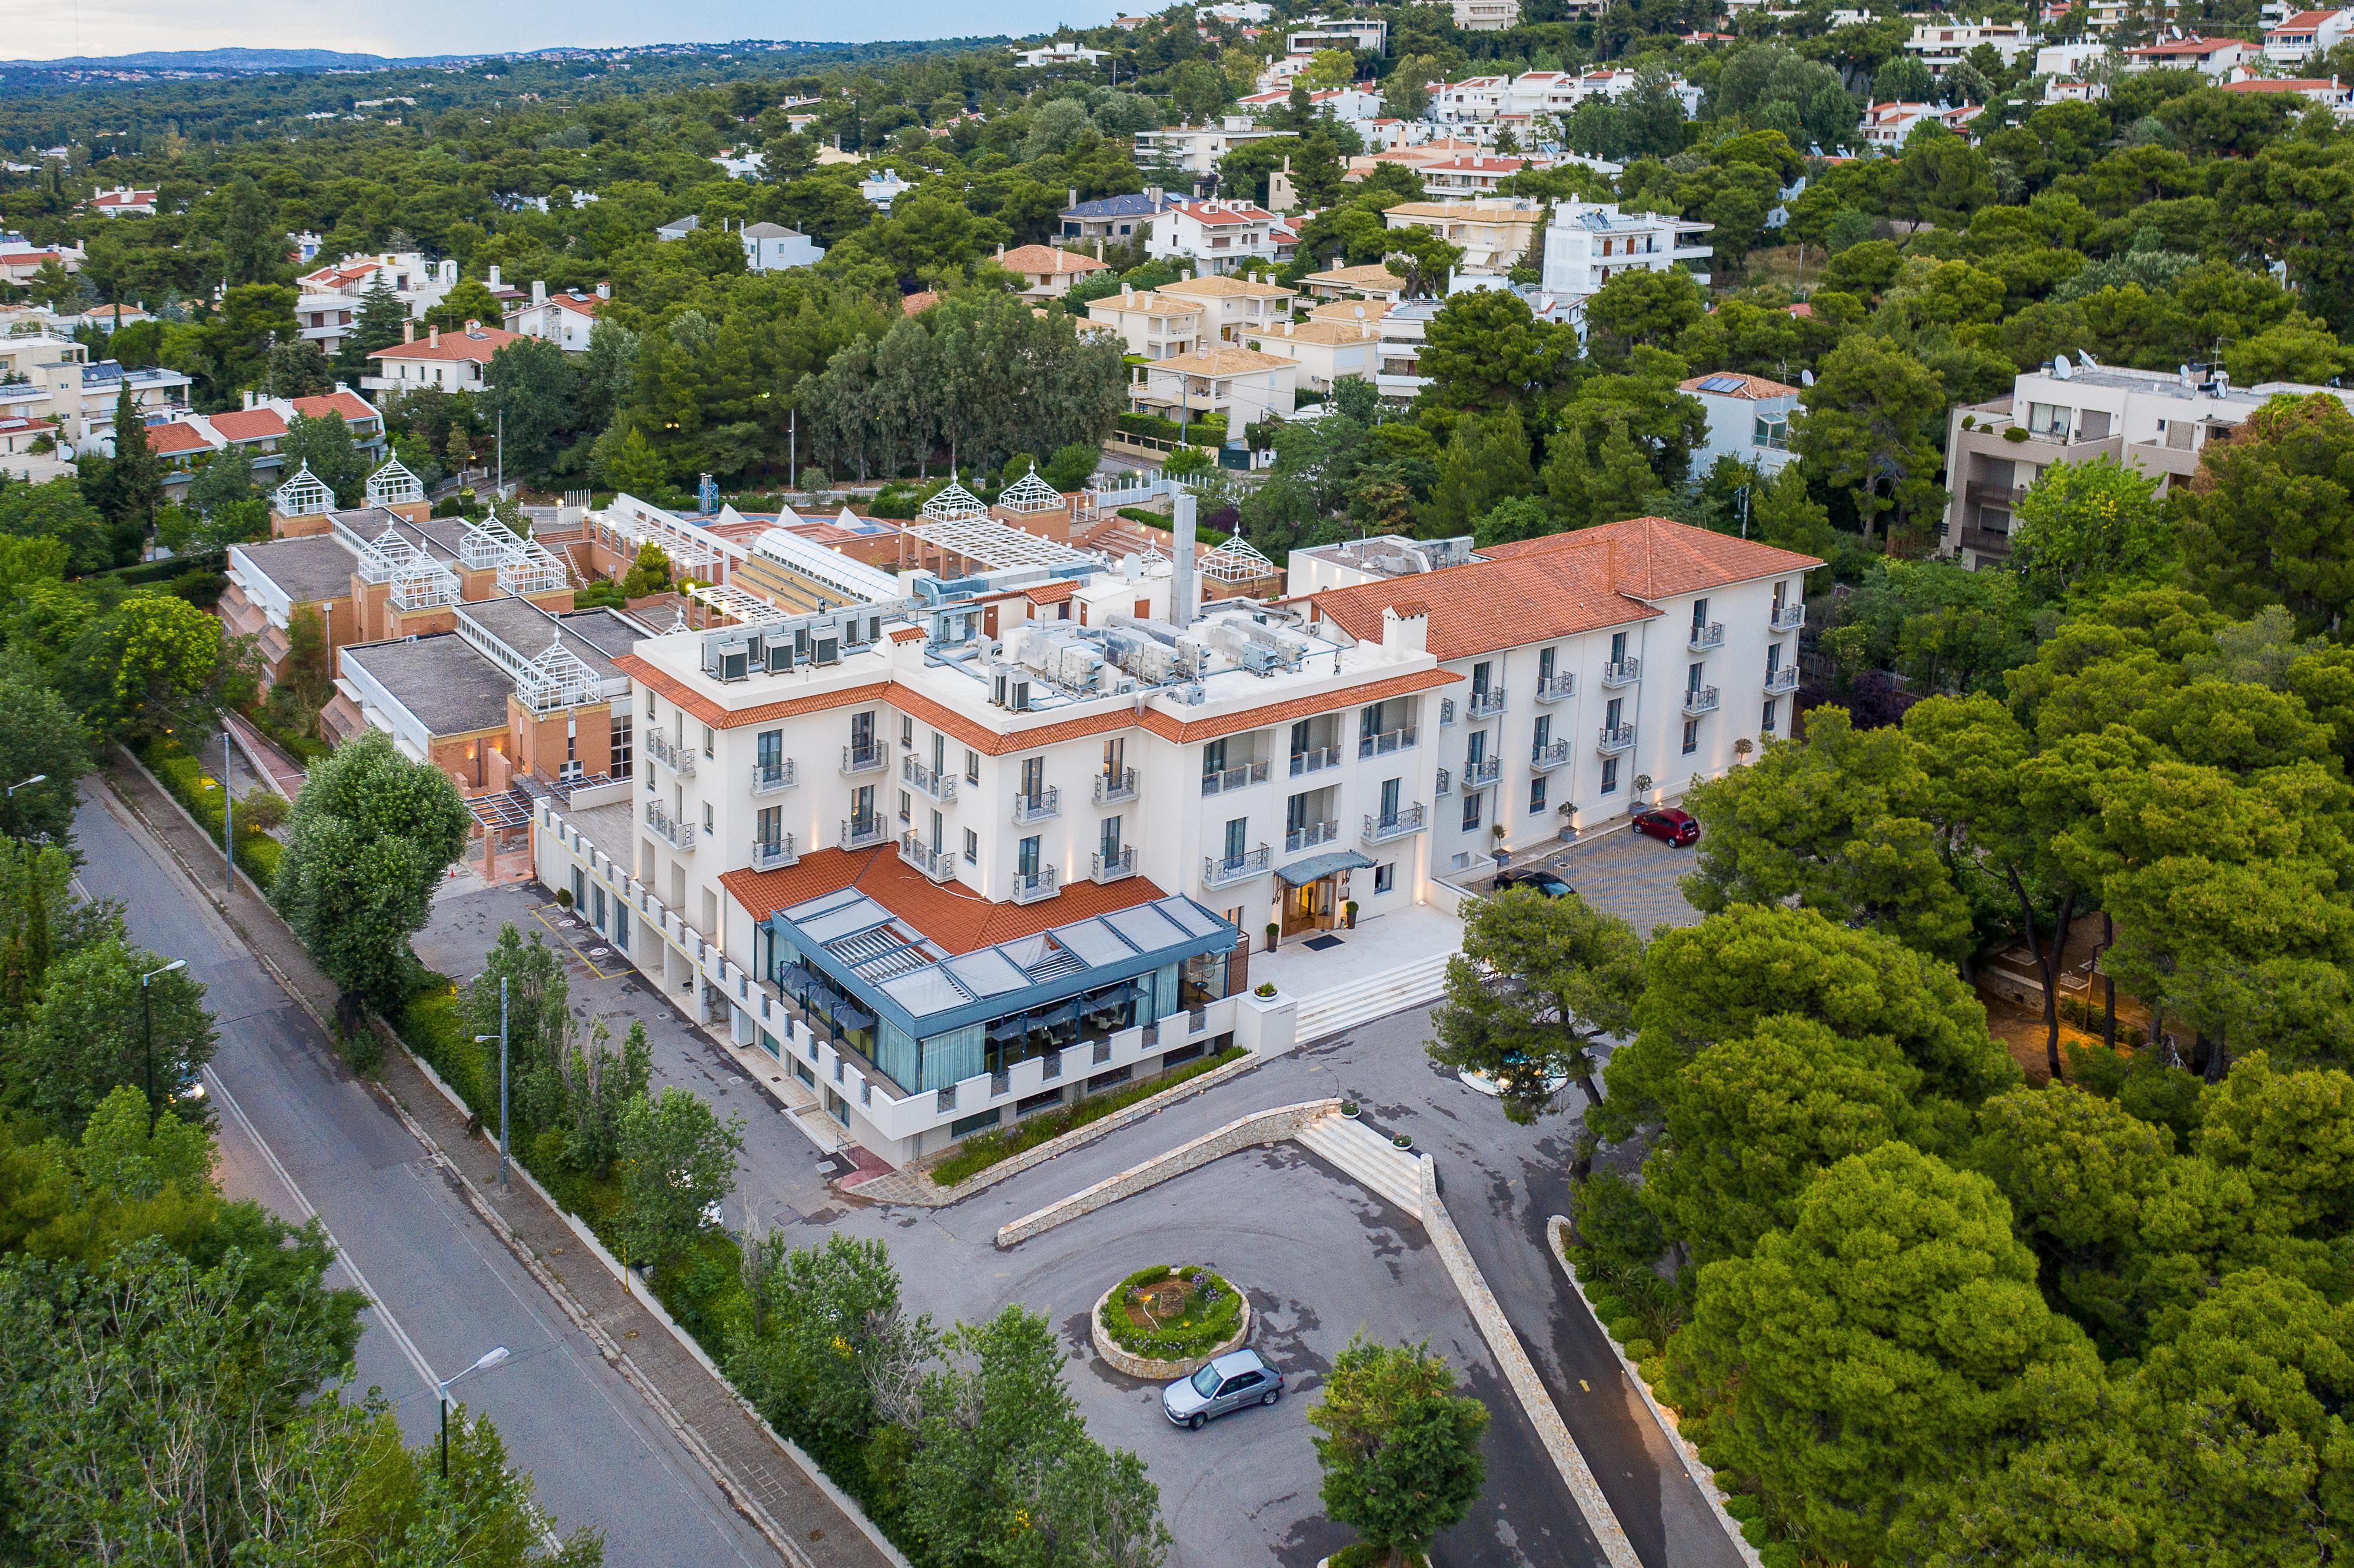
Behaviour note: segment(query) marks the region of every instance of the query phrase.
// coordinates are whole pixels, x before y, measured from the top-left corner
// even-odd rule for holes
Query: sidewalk
[[[614,1277],[569,1224],[518,1177],[502,1192],[495,1144],[468,1133],[467,1119],[403,1052],[387,1049],[379,1076],[381,1091],[461,1189],[461,1193],[705,1466],[726,1494],[795,1568],[889,1568],[896,1556],[868,1537],[858,1520],[759,1423],[727,1385],[680,1342],[649,1306]],[[333,1016],[337,990],[243,876],[225,903],[217,876],[190,875],[281,985],[324,1023]],[[216,851],[169,797],[133,765],[117,757],[107,766],[108,781],[184,869],[204,865]]]

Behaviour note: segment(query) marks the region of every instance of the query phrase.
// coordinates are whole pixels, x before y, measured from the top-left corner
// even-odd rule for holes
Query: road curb
[[[1641,1401],[1748,1568],[1763,1568],[1761,1554],[1746,1542],[1739,1523],[1724,1510],[1724,1493],[1716,1481],[1713,1470],[1700,1459],[1692,1445],[1683,1437],[1674,1414],[1659,1404],[1645,1380],[1599,1319],[1566,1256],[1564,1247],[1572,1227],[1562,1215],[1551,1215],[1546,1222],[1547,1245],[1552,1256],[1619,1362],[1623,1375],[1639,1394]]]

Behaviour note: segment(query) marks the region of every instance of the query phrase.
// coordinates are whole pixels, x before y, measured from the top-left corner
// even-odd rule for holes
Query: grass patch
[[[1245,1055],[1245,1048],[1232,1045],[1220,1053],[1171,1073],[1084,1099],[1063,1110],[1036,1116],[1006,1129],[975,1134],[952,1153],[928,1170],[928,1177],[938,1186],[952,1186],[999,1162]]]
[[[175,740],[167,736],[150,741],[140,752],[141,758],[164,787],[177,800],[217,846],[221,839],[225,792],[219,781],[207,771],[202,763]],[[266,891],[272,885],[284,847],[267,833],[240,823],[236,833],[236,862]]]
[[[1180,1361],[1204,1355],[1233,1335],[1239,1325],[1242,1308],[1241,1294],[1223,1277],[1197,1266],[1161,1266],[1145,1268],[1125,1278],[1105,1299],[1100,1322],[1108,1338],[1130,1353],[1159,1360]]]

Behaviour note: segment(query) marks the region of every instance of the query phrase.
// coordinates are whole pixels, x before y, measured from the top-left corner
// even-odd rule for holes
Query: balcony
[[[1575,676],[1573,673],[1539,678],[1535,685],[1534,697],[1538,703],[1552,703],[1574,698],[1575,692]]]
[[[1483,690],[1475,690],[1469,696],[1467,705],[1468,717],[1472,721],[1478,722],[1503,713],[1506,707],[1506,692],[1500,688]]]
[[[1363,842],[1370,845],[1380,844],[1423,832],[1426,824],[1425,808],[1418,803],[1401,808],[1393,814],[1377,816],[1371,814],[1364,815],[1361,836]]]
[[[1768,623],[1772,632],[1779,633],[1798,630],[1804,627],[1807,619],[1806,607],[1803,603],[1788,603],[1774,608]]]
[[[1271,764],[1264,759],[1218,770],[1204,772],[1202,778],[1202,793],[1204,797],[1216,796],[1267,781],[1271,775]]]
[[[901,859],[936,883],[950,881],[955,877],[956,859],[953,852],[945,849],[935,851],[925,844],[914,832],[900,835],[899,851]]]
[[[1362,759],[1413,748],[1418,742],[1418,728],[1409,726],[1374,735],[1361,736],[1358,745],[1358,756]]]
[[[1271,852],[1267,846],[1262,845],[1235,858],[1204,857],[1202,881],[1207,888],[1223,888],[1266,874],[1270,870]]]
[[[1602,673],[1602,683],[1606,688],[1617,689],[1632,685],[1639,680],[1641,665],[1640,659],[1627,659],[1605,664]]]
[[[1054,897],[1060,890],[1058,868],[1049,865],[1030,873],[1016,872],[1012,874],[1010,898],[1015,905],[1025,905]]]
[[[1457,708],[1456,700],[1451,697],[1440,698],[1439,706],[1439,723],[1442,727],[1452,726],[1457,723]]]
[[[1614,756],[1631,750],[1635,742],[1635,730],[1632,725],[1620,725],[1615,726],[1606,726],[1599,728],[1597,744],[1599,752],[1605,756]]]
[[[1135,874],[1136,864],[1135,849],[1128,845],[1109,856],[1098,850],[1090,856],[1090,877],[1095,883],[1103,884],[1125,878]]]
[[[1024,825],[1059,816],[1059,789],[1049,787],[1035,794],[1014,796],[1013,805],[1013,821],[1017,825]]]
[[[1700,716],[1718,711],[1720,704],[1720,692],[1716,686],[1688,687],[1682,696],[1682,711],[1688,716]]]
[[[1111,772],[1099,772],[1093,779],[1093,799],[1097,807],[1133,801],[1138,798],[1137,771],[1131,768]]]
[[[1982,481],[1966,481],[1964,487],[1965,501],[1970,505],[1984,508],[1991,508],[2014,514],[2020,509],[2026,493],[2026,487],[1999,484]]]
[[[751,793],[756,797],[778,793],[793,789],[797,783],[797,767],[794,759],[787,758],[776,762],[756,763],[752,768]]]
[[[1764,681],[1764,691],[1768,695],[1776,695],[1795,691],[1798,683],[1799,673],[1797,665],[1782,665],[1768,672]]]
[[[841,824],[840,847],[845,851],[866,849],[884,842],[889,835],[886,823],[880,815],[846,820]]]
[[[679,853],[692,853],[695,846],[695,832],[691,826],[674,821],[657,801],[650,800],[646,804],[645,820],[649,832],[657,839]]]
[[[956,799],[958,783],[956,777],[921,764],[911,756],[901,758],[901,780],[939,805],[953,804]]]
[[[1532,770],[1541,774],[1564,766],[1569,762],[1571,747],[1567,740],[1533,744],[1532,754]]]
[[[1725,630],[1723,623],[1713,622],[1703,624],[1695,622],[1690,629],[1688,645],[1692,652],[1705,652],[1721,648],[1724,643]]]
[[[1341,748],[1336,744],[1293,753],[1289,759],[1289,777],[1298,778],[1314,774],[1339,766],[1341,760]]]
[[[1337,841],[1339,822],[1334,821],[1307,823],[1287,831],[1285,842],[1286,853],[1294,853]]]
[[[1961,546],[1978,555],[1994,558],[2008,559],[2011,551],[2011,538],[2008,533],[1966,525],[1961,530]]]
[[[765,871],[781,868],[796,863],[798,857],[792,834],[785,834],[775,840],[756,840],[751,852],[750,865],[755,871]]]
[[[845,746],[843,749],[843,758],[840,772],[846,777],[885,769],[888,760],[887,748],[880,742],[871,742],[863,746]]]
[[[655,760],[684,779],[695,777],[696,759],[694,750],[676,744],[658,731],[649,729],[645,736],[646,750]]]
[[[1467,759],[1460,776],[1462,786],[1467,790],[1482,789],[1495,784],[1500,777],[1501,756],[1490,756],[1474,759]]]
[[[1443,767],[1437,770],[1436,778],[1435,793],[1442,797],[1450,794],[1452,790],[1452,777],[1450,771]]]

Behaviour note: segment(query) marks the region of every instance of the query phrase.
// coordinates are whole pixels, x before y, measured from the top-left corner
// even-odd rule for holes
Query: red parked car
[[[1632,824],[1636,832],[1654,837],[1675,848],[1696,843],[1701,834],[1700,823],[1690,814],[1681,810],[1661,807],[1643,810],[1633,816]]]

